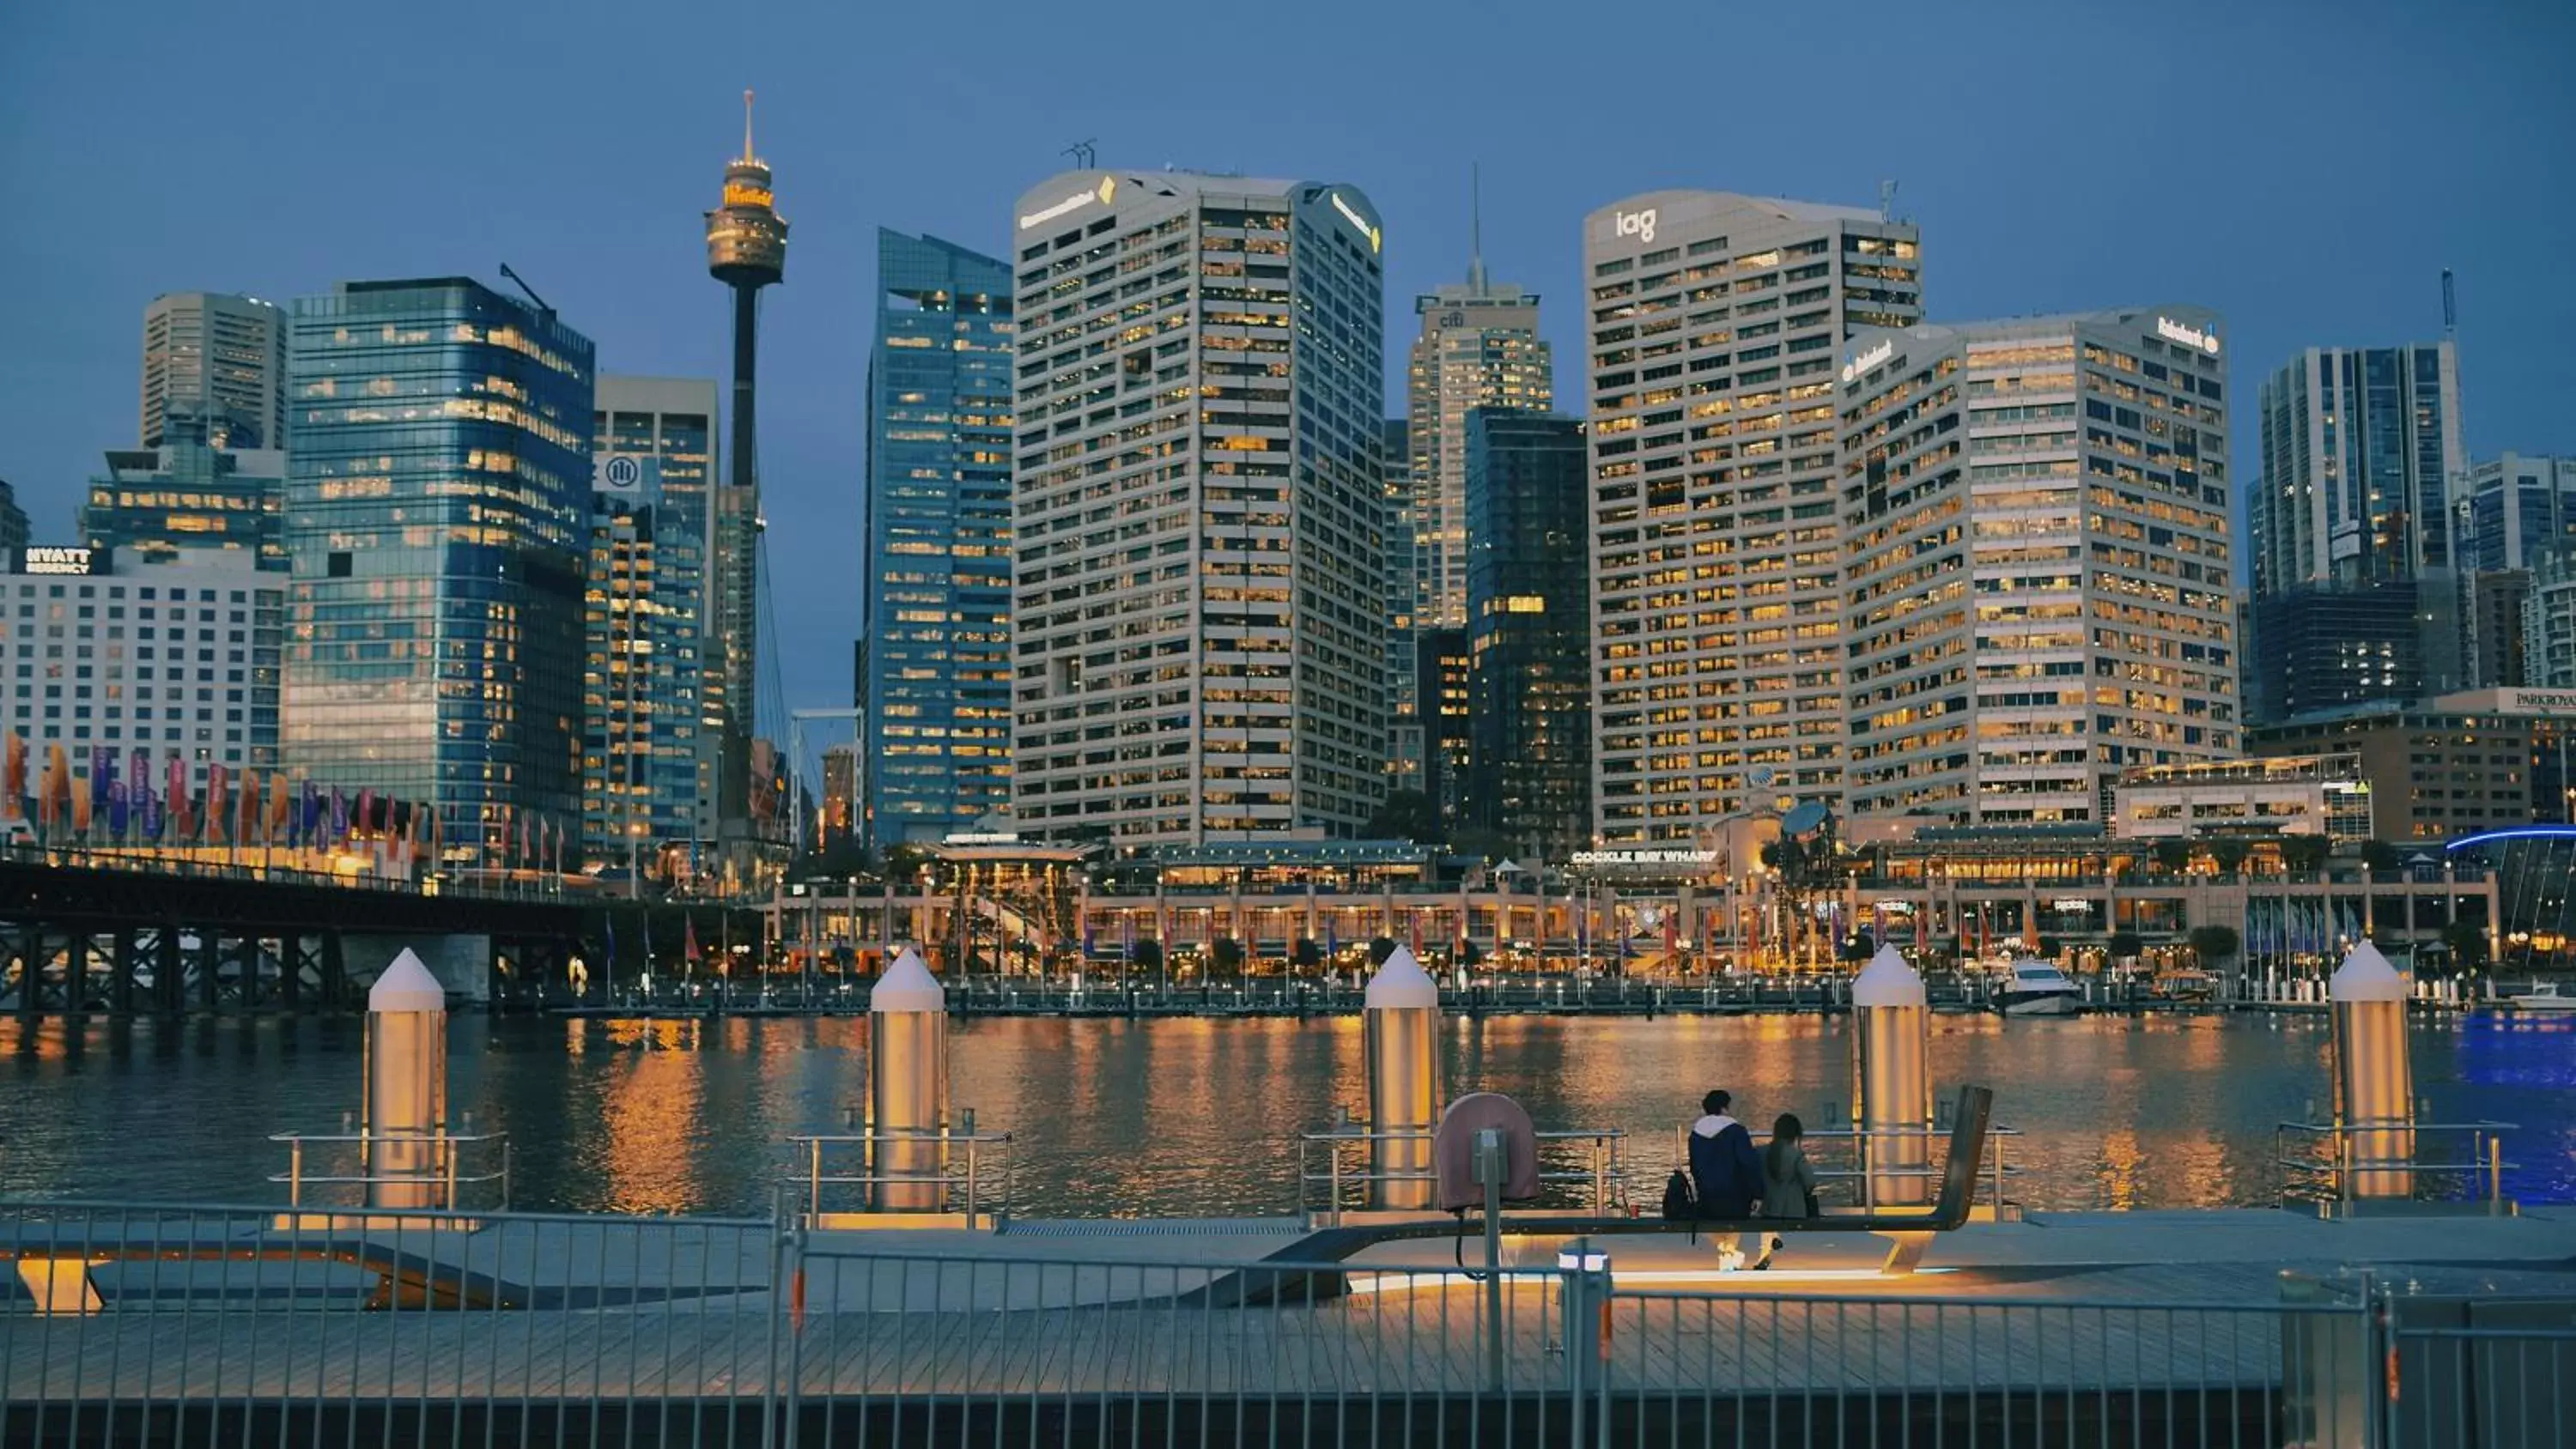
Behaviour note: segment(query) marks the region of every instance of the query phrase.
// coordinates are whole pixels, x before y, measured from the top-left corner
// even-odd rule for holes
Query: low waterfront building
[[[2280,756],[2138,768],[2123,773],[2117,787],[2113,834],[2125,840],[2187,840],[2210,835],[2247,837],[2323,836],[2339,847],[2371,838],[2371,787],[2358,752]]]
[[[2544,691],[2490,690],[2457,693],[2421,702],[2384,702],[2306,715],[2251,730],[2248,741],[2256,756],[2300,756],[2344,752],[2357,756],[2371,805],[2371,837],[2388,843],[2440,842],[2475,833],[2530,824],[2546,807],[2563,811],[2564,761],[2557,723],[2545,723],[2553,747],[2536,750],[2534,713],[2546,703]],[[2567,698],[2567,718],[2576,722],[2576,698]],[[2547,777],[2540,770],[2542,754],[2550,755]]]

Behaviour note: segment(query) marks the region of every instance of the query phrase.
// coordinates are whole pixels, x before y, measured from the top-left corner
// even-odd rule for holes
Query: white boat
[[[1993,999],[1996,1008],[2005,1016],[2073,1016],[2083,1009],[2082,990],[2051,962],[2024,957],[2010,963],[2007,976],[1996,984]]]
[[[2529,992],[2517,994],[2509,998],[2516,1010],[2533,1011],[2576,1011],[2576,994],[2562,994],[2558,982],[2545,982],[2535,979]]]

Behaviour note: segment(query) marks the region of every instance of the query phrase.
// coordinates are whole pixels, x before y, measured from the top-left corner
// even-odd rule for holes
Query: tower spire
[[[743,94],[745,113],[743,160],[749,162],[755,159],[753,147],[753,109],[754,91],[747,88]]]
[[[1481,252],[1481,216],[1480,165],[1471,161],[1471,261],[1468,280],[1471,288],[1480,294],[1486,287],[1486,274]]]

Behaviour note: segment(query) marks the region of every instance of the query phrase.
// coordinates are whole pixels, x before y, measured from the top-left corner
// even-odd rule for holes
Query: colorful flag
[[[702,960],[702,953],[694,931],[694,917],[684,917],[685,934],[684,959],[693,964]]]
[[[520,866],[524,867],[530,864],[533,856],[530,837],[530,821],[528,813],[522,810],[517,816],[517,848],[515,862]]]
[[[164,795],[170,819],[164,838],[175,843],[185,843],[189,825],[189,769],[185,756],[174,750],[166,762]]]
[[[259,810],[259,781],[255,771],[245,768],[239,784],[234,835],[237,841],[244,845],[259,843],[257,839],[261,822]]]
[[[128,811],[126,795],[120,769],[119,751],[111,747],[93,747],[93,793],[103,808],[107,832],[111,841],[121,841],[126,831]]]
[[[205,844],[227,844],[225,812],[231,798],[227,767],[219,761],[208,764],[203,826]]]
[[[290,783],[282,772],[273,771],[269,779],[269,795],[266,840],[269,845],[283,845],[292,843],[291,825],[293,801]]]
[[[371,788],[364,788],[358,793],[354,821],[354,833],[357,838],[368,838],[374,831],[374,793]]]
[[[27,768],[26,743],[17,732],[9,731],[5,740],[5,761],[0,763],[0,817],[13,820],[24,818],[26,806]]]
[[[148,842],[153,836],[157,827],[150,752],[146,747],[138,745],[131,748],[127,764],[129,810],[135,834]]]
[[[303,782],[296,826],[297,841],[304,848],[310,850],[316,845],[321,818],[322,803],[318,785],[308,778]]]
[[[347,840],[350,831],[349,802],[342,786],[334,785],[331,790],[326,845],[335,848]]]

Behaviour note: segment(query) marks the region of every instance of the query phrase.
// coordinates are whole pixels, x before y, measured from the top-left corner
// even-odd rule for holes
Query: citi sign
[[[1634,237],[1650,245],[1655,239],[1658,213],[1654,207],[1634,212],[1614,212],[1614,235],[1621,238]]]

